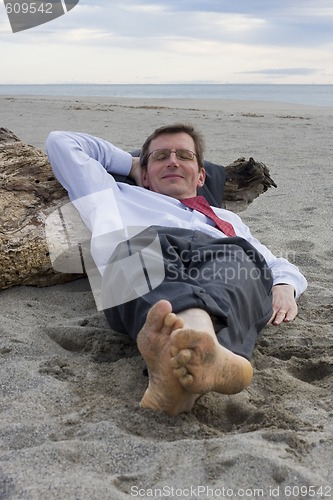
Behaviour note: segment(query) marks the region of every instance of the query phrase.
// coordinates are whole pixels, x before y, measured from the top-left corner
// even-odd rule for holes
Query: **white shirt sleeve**
[[[115,181],[109,173],[119,174],[127,176],[131,170],[132,162],[132,158],[130,154],[116,147],[110,143],[102,139],[87,134],[81,133],[55,131],[50,133],[47,139],[46,146],[46,150],[55,176],[68,192],[69,197],[72,201],[94,193],[114,187]]]
[[[111,173],[127,176],[131,170],[132,158],[130,154],[114,146],[106,141],[87,134],[55,131],[49,134],[46,145],[47,153],[55,176],[67,191],[70,199],[80,215],[84,223],[91,232],[91,253],[96,263],[99,268],[107,263],[112,249],[119,242],[120,234],[125,238],[126,229],[117,205],[117,196],[119,189]]]
[[[281,257],[276,257],[270,250],[251,234],[250,229],[242,222],[242,230],[240,236],[247,240],[250,243],[263,255],[273,275],[273,285],[282,284],[288,284],[294,287],[295,293],[295,298],[297,298],[307,289],[307,281],[296,265],[293,264],[286,259]]]

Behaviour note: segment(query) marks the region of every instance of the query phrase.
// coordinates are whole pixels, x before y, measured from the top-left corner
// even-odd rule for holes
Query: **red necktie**
[[[236,235],[235,231],[232,224],[219,218],[212,209],[206,199],[202,196],[196,196],[194,197],[180,200],[183,204],[202,213],[214,221],[217,227],[227,236],[231,237]]]

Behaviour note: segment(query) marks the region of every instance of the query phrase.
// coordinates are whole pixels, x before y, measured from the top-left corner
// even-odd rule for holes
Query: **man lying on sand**
[[[149,291],[129,300],[111,301],[104,311],[112,330],[128,334],[136,342],[148,368],[149,381],[147,389],[140,403],[142,407],[163,411],[173,416],[191,410],[200,396],[211,391],[226,394],[237,394],[250,384],[253,374],[251,359],[257,336],[267,323],[276,325],[293,320],[297,314],[296,300],[307,287],[306,280],[296,267],[285,259],[276,257],[254,237],[235,213],[215,207],[212,214],[202,213],[201,198],[197,199],[197,188],[203,186],[206,177],[203,158],[203,138],[192,126],[177,124],[159,128],[148,137],[142,148],[140,158],[135,158],[108,142],[87,134],[67,132],[52,132],[47,139],[47,152],[55,175],[68,192],[70,198],[78,209],[83,220],[92,233],[91,252],[96,264],[103,274],[103,293],[106,298],[116,286],[108,271],[108,262],[119,262],[128,255],[129,246],[137,251],[150,245],[152,230],[157,233],[165,277],[157,286],[151,286]],[[129,227],[148,228],[131,237],[121,237],[120,244],[113,248],[101,244],[100,235],[114,231],[124,235]],[[132,185],[114,181],[115,174],[130,176],[138,185]],[[131,270],[130,283],[136,288],[136,271]],[[222,221],[213,220],[216,214]]]

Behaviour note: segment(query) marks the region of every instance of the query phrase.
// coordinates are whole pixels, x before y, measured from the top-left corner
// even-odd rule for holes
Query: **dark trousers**
[[[164,278],[157,286],[149,284],[149,291],[125,302],[121,300],[115,306],[105,308],[104,311],[111,328],[116,331],[127,334],[135,340],[146,319],[149,310],[159,299],[166,299],[170,302],[175,313],[194,308],[204,309],[212,318],[218,342],[235,353],[251,359],[257,336],[267,323],[272,315],[272,276],[265,260],[259,252],[243,238],[237,237],[216,239],[201,232],[177,228],[152,227],[118,246],[110,261],[113,265],[139,254],[144,249],[149,247],[157,235],[160,251],[156,252],[156,266],[151,268],[156,271],[158,262],[162,262]],[[127,290],[142,289],[142,275],[149,281],[152,274],[149,264],[144,271],[140,268],[137,273],[132,269],[121,274],[121,280],[127,280]],[[116,297],[120,284],[119,272],[115,274],[112,266],[104,273],[102,297],[109,298],[111,293]],[[144,269],[146,259],[144,254],[142,261]],[[106,300],[106,305],[113,302]]]

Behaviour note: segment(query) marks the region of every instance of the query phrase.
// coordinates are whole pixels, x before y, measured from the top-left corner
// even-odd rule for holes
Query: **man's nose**
[[[179,161],[175,151],[171,151],[168,160],[168,165],[174,166],[175,165],[179,165]]]

